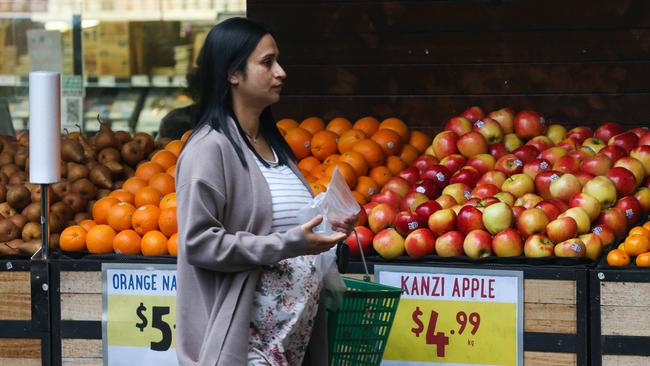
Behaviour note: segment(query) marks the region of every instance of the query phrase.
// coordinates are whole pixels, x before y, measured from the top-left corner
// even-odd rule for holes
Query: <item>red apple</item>
[[[519,216],[517,220],[517,229],[521,232],[524,237],[527,237],[539,233],[543,233],[545,229],[549,222],[548,218],[543,210],[536,208],[531,208],[523,211]]]
[[[565,212],[558,216],[558,218],[566,217],[570,217],[574,219],[577,225],[578,234],[583,234],[589,232],[591,222],[588,215],[584,209],[580,207],[572,207],[565,211]]]
[[[516,206],[522,206],[527,209],[535,207],[539,202],[543,201],[543,198],[533,193],[528,193],[516,199],[515,203],[513,204]]]
[[[492,239],[492,248],[496,256],[501,257],[509,257],[520,256],[523,254],[524,244],[520,233],[516,230],[512,228],[508,228],[496,234]]]
[[[568,203],[570,207],[579,207],[583,208],[589,217],[592,222],[597,219],[601,211],[601,203],[597,199],[590,195],[584,192],[580,192],[571,197]]]
[[[560,209],[553,201],[549,200],[544,200],[534,205],[536,206],[533,207],[538,208],[543,210],[547,216],[549,220],[555,220],[562,212]]]
[[[456,219],[456,223],[458,230],[465,234],[466,234],[473,230],[481,230],[485,229],[482,218],[482,212],[475,207],[471,206],[463,206],[460,210],[458,214]]]
[[[384,186],[382,187],[381,192],[384,192],[388,190],[392,191],[398,194],[400,198],[405,196],[410,190],[410,184],[404,179],[400,177],[396,176],[388,180]]]
[[[488,117],[487,117],[476,120],[473,125],[473,131],[480,133],[484,137],[488,144],[500,143],[503,139],[503,132],[498,122]]]
[[[536,234],[527,238],[524,245],[524,256],[532,258],[540,258],[545,257],[554,256],[554,249],[555,245],[550,239],[543,235]]]
[[[441,191],[439,187],[437,187],[433,180],[426,179],[422,179],[411,186],[410,192],[415,192],[423,194],[429,199],[435,199],[440,195]]]
[[[404,242],[404,246],[407,254],[412,258],[420,258],[435,253],[435,247],[436,239],[431,230],[422,228],[420,229],[416,229],[407,236]]]
[[[627,228],[627,219],[624,212],[619,209],[614,207],[607,209],[603,210],[597,220],[597,224],[607,227],[612,230],[617,238],[622,238],[626,234]]]
[[[411,232],[419,228],[426,227],[427,224],[425,219],[416,213],[412,212],[404,211],[400,211],[395,218],[395,222],[394,226],[398,233],[403,236],[407,235]]]
[[[429,201],[423,203],[416,208],[415,212],[423,218],[425,222],[427,221],[430,216],[430,215],[439,210],[442,209],[442,208],[439,203],[433,200],[427,200]]]
[[[458,204],[454,197],[448,194],[442,194],[437,198],[435,200],[443,209],[450,208]]]
[[[404,239],[395,229],[384,229],[377,233],[376,234],[373,239],[373,248],[380,256],[386,259],[393,259],[403,255],[405,250],[404,245]]]
[[[480,107],[476,106],[471,106],[461,113],[460,116],[466,118],[473,123],[480,119],[484,118],[485,114],[483,110]]]
[[[400,201],[400,205],[399,207],[401,211],[415,212],[415,210],[419,205],[428,201],[430,199],[424,194],[416,191],[412,191],[405,195]]]
[[[615,234],[611,229],[606,226],[602,225],[597,225],[592,228],[591,232],[597,235],[600,239],[602,243],[604,249],[615,243]]]
[[[557,124],[552,124],[548,126],[547,130],[546,135],[554,144],[556,144],[565,138],[567,131],[566,129],[563,125],[555,123]]]
[[[534,183],[535,189],[540,196],[546,199],[552,198],[550,192],[550,186],[553,181],[559,179],[561,173],[553,170],[541,172],[536,175],[534,179]]]
[[[475,188],[471,191],[472,196],[482,199],[489,197],[491,197],[500,192],[500,189],[496,186],[492,184],[477,184]]]
[[[570,217],[566,216],[567,217],[558,218],[552,221],[547,225],[546,229],[546,233],[547,237],[555,243],[559,243],[574,237],[577,235],[577,225],[574,219]]]
[[[622,167],[627,169],[632,172],[635,178],[638,186],[640,185],[645,177],[646,173],[644,165],[637,159],[633,157],[627,157],[621,158],[614,163],[613,167]]]
[[[466,202],[470,198],[471,194],[471,190],[469,186],[463,183],[454,183],[445,187],[442,192],[443,194],[447,194],[453,197],[457,204],[462,204]]]
[[[646,187],[641,187],[635,192],[634,196],[639,202],[643,211],[646,213],[650,213],[650,189]]]
[[[400,200],[400,196],[396,193],[389,190],[387,190],[375,195],[371,197],[371,202],[376,202],[386,204],[391,206],[395,208],[399,207]]]
[[[624,132],[623,126],[618,123],[614,122],[609,122],[602,125],[596,129],[594,133],[594,137],[599,139],[603,141],[609,141],[610,138],[614,136]]]
[[[463,234],[457,231],[450,231],[446,232],[437,238],[435,244],[435,251],[439,256],[444,257],[463,256],[464,254],[463,243],[465,238]]]
[[[539,151],[534,146],[530,145],[524,145],[514,150],[512,153],[514,155],[525,164],[526,163],[533,161],[539,155]]]
[[[435,155],[437,159],[441,159],[452,154],[458,153],[457,145],[458,139],[458,134],[452,131],[443,131],[435,136],[432,142],[431,146]]]
[[[488,145],[484,137],[480,134],[476,132],[470,132],[463,135],[459,138],[457,143],[457,147],[460,153],[465,157],[470,158],[476,155],[488,152]]]
[[[642,185],[644,187],[650,188],[650,176],[648,177],[646,177],[643,182]]]
[[[472,123],[469,119],[462,117],[454,117],[446,122],[444,129],[448,131],[451,131],[455,133],[460,136],[471,131],[472,129]]]
[[[490,144],[488,147],[489,150],[488,153],[497,159],[504,155],[508,153],[508,151],[506,148],[504,143],[497,143],[495,144]]]
[[[396,208],[387,204],[382,203],[373,208],[368,216],[368,221],[370,229],[375,233],[377,233],[382,230],[394,225],[394,221],[396,217],[398,212]]]
[[[627,220],[627,225],[631,226],[639,222],[643,214],[643,210],[638,200],[633,196],[628,196],[620,199],[616,202],[615,207],[619,209],[624,213]]]
[[[498,187],[501,187],[503,183],[507,177],[506,177],[505,173],[504,173],[500,171],[492,170],[488,172],[487,172],[481,176],[481,178],[477,181],[477,185],[480,184],[492,184]]]
[[[594,261],[598,260],[603,251],[603,245],[601,240],[599,236],[595,234],[591,233],[587,233],[579,236],[578,238],[583,242],[586,248],[586,257]]]
[[[594,175],[584,172],[579,171],[574,174],[579,181],[582,187],[583,186],[587,183],[587,182],[595,177]]]
[[[526,142],[526,145],[530,145],[536,147],[540,152],[545,150],[554,146],[554,145],[553,141],[549,138],[545,136],[536,136]]]
[[[643,136],[649,131],[648,127],[637,127],[630,130],[630,131],[637,135],[637,136],[639,139]]]
[[[569,151],[572,151],[576,149],[579,145],[579,144],[575,139],[571,138],[565,138],[556,144],[556,146],[561,147]]]
[[[449,184],[452,174],[446,166],[438,164],[433,164],[435,165],[430,166],[423,170],[420,176],[420,179],[427,179],[432,180],[435,185],[440,189],[444,188],[445,186]]]
[[[410,167],[403,170],[399,173],[398,174],[399,177],[405,180],[411,185],[413,184],[420,179],[419,174],[419,170],[414,167]]]
[[[584,243],[580,239],[576,238],[572,238],[557,244],[554,249],[554,252],[557,257],[586,257],[586,247]]]
[[[489,233],[483,230],[478,229],[470,232],[466,235],[463,244],[463,248],[465,253],[469,258],[474,259],[478,259],[490,256],[492,253],[492,249],[491,245],[492,241],[491,237]]]
[[[591,174],[595,176],[604,175],[610,170],[612,166],[612,162],[607,155],[603,154],[596,154],[595,156],[584,159],[580,165],[580,169],[584,172]]]
[[[523,173],[528,175],[534,179],[538,173],[545,171],[551,170],[551,166],[550,162],[544,159],[534,159],[524,165],[523,169]]]
[[[645,175],[650,177],[650,146],[646,145],[642,145],[637,147],[630,152],[630,157],[638,160],[643,166],[645,170]]]
[[[591,152],[596,153],[600,152],[603,148],[607,146],[605,142],[605,141],[602,140],[594,137],[585,140],[582,144],[582,148],[585,148],[590,150]]]
[[[516,134],[512,133],[504,136],[504,141],[503,143],[505,147],[507,152],[511,152],[523,145],[523,141]]]
[[[471,167],[467,166],[453,174],[450,180],[451,183],[463,183],[471,187],[475,186],[478,180],[480,179],[481,175],[477,170]]]
[[[535,187],[533,179],[529,176],[525,174],[515,174],[506,179],[501,188],[502,191],[508,192],[512,194],[516,197],[520,197],[527,193],[532,193],[535,191]]]
[[[557,160],[553,166],[553,170],[555,170],[564,173],[574,173],[578,171],[580,167],[580,160],[570,155],[566,155],[561,157]]]
[[[634,132],[628,131],[611,137],[608,141],[608,145],[613,146],[617,146],[622,148],[628,153],[633,149],[638,146],[639,138]]]
[[[412,167],[416,168],[421,172],[425,170],[429,167],[435,165],[433,164],[438,164],[438,160],[434,157],[430,155],[423,155],[419,157],[412,163]]]
[[[628,196],[634,193],[637,185],[636,179],[633,173],[629,170],[623,167],[614,167],[608,171],[607,176],[615,185],[618,197]]]
[[[349,252],[350,256],[355,257],[360,257],[360,253],[359,244],[365,256],[372,254],[372,241],[374,237],[374,233],[368,228],[364,226],[356,226],[353,231],[344,242],[349,248]],[[358,234],[359,243],[357,243],[357,236]]]
[[[379,202],[370,202],[368,203],[363,205],[362,207],[366,214],[366,218],[368,216],[373,208],[380,204]]]
[[[525,207],[521,206],[511,206],[513,213],[513,218],[514,222],[516,222],[520,216],[526,209]]]
[[[452,208],[446,208],[433,212],[428,219],[428,226],[435,234],[440,236],[446,232],[456,230],[456,215]]]
[[[562,200],[568,202],[573,196],[581,191],[582,186],[579,180],[572,174],[567,173],[561,175],[559,179],[552,181],[550,187],[550,191],[551,197]]]
[[[622,147],[618,146],[607,146],[605,147],[598,152],[601,154],[605,154],[613,162],[623,157],[628,155],[628,154]]]
[[[529,139],[544,134],[546,130],[546,124],[544,118],[538,113],[534,111],[530,110],[525,110],[518,112],[514,119],[514,130],[516,134],[520,137],[524,139]]]
[[[640,137],[638,145],[641,146],[650,145],[650,132],[646,132]]]
[[[512,214],[512,209],[506,203],[498,202],[490,205],[484,209],[482,217],[484,228],[492,234],[495,234],[510,227],[512,224],[513,219]]]
[[[594,133],[591,129],[587,127],[581,126],[582,127],[577,127],[572,129],[568,131],[565,137],[567,138],[571,138],[578,142],[580,144],[586,139],[592,137]]]
[[[467,161],[467,165],[474,167],[481,175],[489,171],[493,170],[496,160],[492,155],[488,154],[478,154]]]
[[[568,151],[564,148],[556,146],[554,146],[544,150],[539,154],[539,158],[542,159],[547,160],[552,166],[556,162],[563,156],[567,155]]]
[[[570,151],[567,155],[579,160],[580,161],[590,157],[592,157],[596,154],[589,148],[583,147],[581,147],[576,150],[572,151]]]
[[[456,154],[455,154],[447,156],[440,161],[440,164],[444,166],[448,169],[450,173],[453,173],[460,169],[465,164],[467,160],[462,155]]]
[[[487,116],[497,121],[501,127],[504,134],[514,133],[514,111],[510,108],[502,108],[498,110],[490,112]]]
[[[495,164],[494,169],[502,172],[508,176],[521,173],[523,170],[523,162],[513,154],[506,154],[497,160]]]

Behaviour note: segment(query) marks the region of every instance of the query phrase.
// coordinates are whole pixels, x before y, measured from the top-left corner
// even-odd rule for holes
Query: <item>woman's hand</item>
[[[352,232],[354,228],[354,224],[355,224],[358,218],[358,214],[354,214],[345,218],[342,222],[335,221],[331,221],[330,223],[332,227],[333,230],[336,231],[347,234],[346,235],[346,237]]]
[[[313,229],[321,223],[323,219],[322,215],[318,215],[301,226],[305,236],[308,248],[309,254],[317,254],[328,250],[340,241],[344,240],[347,236],[347,234],[340,232],[338,232],[328,236],[324,236],[313,233]]]

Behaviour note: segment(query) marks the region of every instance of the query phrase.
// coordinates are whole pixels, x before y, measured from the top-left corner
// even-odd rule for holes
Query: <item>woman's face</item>
[[[246,77],[240,71],[230,76],[230,81],[234,90],[233,96],[243,98],[245,102],[253,104],[261,108],[265,108],[270,105],[279,101],[283,82],[286,77],[286,73],[278,62],[279,56],[279,51],[273,36],[266,34],[260,41],[255,49],[248,58],[247,62]]]

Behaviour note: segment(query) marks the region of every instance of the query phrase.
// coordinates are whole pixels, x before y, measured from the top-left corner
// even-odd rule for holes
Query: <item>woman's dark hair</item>
[[[245,142],[248,146],[264,165],[268,166],[265,160],[259,156],[246,137],[242,128],[233,112],[231,86],[228,77],[232,73],[240,71],[245,78],[247,73],[247,60],[264,36],[271,33],[267,28],[246,18],[230,18],[214,26],[208,34],[197,60],[198,68],[188,75],[188,88],[195,97],[198,105],[198,113],[192,124],[195,129],[205,124],[209,124],[213,128],[223,133],[234,147],[239,158],[243,165],[247,167],[242,149],[234,140],[226,125],[229,116],[235,120],[239,132]],[[290,159],[295,161],[295,156],[277,128],[270,107],[266,107],[260,115],[260,133],[276,153],[280,164],[285,166]]]

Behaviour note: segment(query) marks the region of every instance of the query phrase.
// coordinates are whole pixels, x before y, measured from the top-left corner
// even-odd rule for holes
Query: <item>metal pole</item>
[[[49,245],[50,227],[49,212],[50,208],[49,201],[49,184],[41,184],[41,238],[42,242],[41,253],[41,260],[48,260],[49,256]]]

